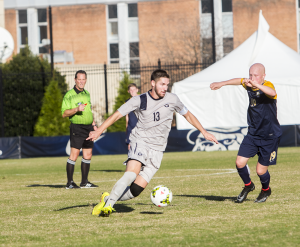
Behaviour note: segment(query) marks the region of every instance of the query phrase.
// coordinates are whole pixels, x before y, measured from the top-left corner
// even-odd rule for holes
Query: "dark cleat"
[[[262,190],[261,191],[259,195],[255,201],[255,203],[258,203],[265,202],[267,199],[271,194],[271,188],[269,187],[270,188],[266,191]]]
[[[236,203],[241,203],[245,200],[246,200],[248,193],[254,190],[255,190],[255,186],[253,182],[250,182],[252,183],[248,186],[245,186],[241,193],[239,194],[237,198]]]
[[[76,186],[76,182],[75,184],[72,180],[71,183],[67,183],[65,188],[68,189],[79,189],[80,188],[77,184]]]
[[[82,188],[97,188],[98,186],[90,182],[88,182],[84,184],[81,183],[80,186]]]

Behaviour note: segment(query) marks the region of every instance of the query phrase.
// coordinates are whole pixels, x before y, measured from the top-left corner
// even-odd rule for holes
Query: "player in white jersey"
[[[151,82],[152,90],[138,96],[132,98],[124,104],[112,115],[95,131],[91,131],[87,140],[96,140],[103,132],[107,128],[122,117],[127,115],[129,112],[134,111],[138,118],[138,122],[130,135],[130,149],[128,153],[128,159],[124,162],[126,165],[126,170],[121,179],[117,181],[110,194],[108,192],[104,192],[101,197],[100,203],[94,207],[92,214],[97,215],[109,216],[114,211],[113,207],[116,201],[122,201],[131,199],[138,196],[148,184],[160,166],[164,151],[167,144],[167,139],[171,128],[171,124],[174,110],[185,117],[187,121],[200,131],[206,139],[218,143],[215,137],[204,129],[197,119],[183,104],[175,94],[169,93],[167,91],[169,83],[169,76],[165,70],[155,70],[151,76]]]

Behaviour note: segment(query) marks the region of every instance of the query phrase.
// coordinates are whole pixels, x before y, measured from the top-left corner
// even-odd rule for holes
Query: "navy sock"
[[[270,179],[270,175],[268,171],[266,173],[262,175],[258,175],[260,179],[262,185],[262,189],[264,190],[268,190],[269,188]]]
[[[243,181],[245,185],[250,185],[251,181],[250,176],[247,165],[242,168],[240,168],[236,167],[239,174],[239,175]]]

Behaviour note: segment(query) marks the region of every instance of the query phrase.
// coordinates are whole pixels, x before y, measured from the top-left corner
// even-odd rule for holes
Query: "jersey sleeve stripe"
[[[178,113],[181,115],[185,115],[188,111],[188,110],[184,105],[183,109]]]
[[[263,85],[271,88],[275,90],[275,89],[274,85],[270,82],[269,81],[265,81],[265,83]],[[267,97],[271,99],[277,99],[277,93],[275,96],[271,96],[266,94]]]
[[[242,86],[246,89],[248,87],[244,84],[246,83],[243,83],[244,78],[241,78],[241,82]]]
[[[147,95],[146,94],[142,94],[141,96],[140,94],[140,101],[141,99],[140,104],[140,110],[147,110]]]

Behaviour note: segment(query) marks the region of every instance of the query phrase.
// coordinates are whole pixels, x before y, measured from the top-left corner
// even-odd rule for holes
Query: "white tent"
[[[300,124],[300,55],[280,41],[268,32],[269,26],[260,11],[258,30],[242,44],[225,57],[204,70],[173,85],[172,92],[177,94],[186,107],[197,117],[205,128],[209,128],[218,127],[223,128],[241,126],[247,126],[247,117],[248,97],[245,89],[241,86],[227,86],[213,92],[209,87],[212,82],[217,82],[235,78],[249,78],[249,67],[254,63],[261,63],[265,65],[266,69],[266,80],[271,81],[274,85],[277,92],[278,98],[277,104],[278,108],[278,118],[281,125],[289,125]],[[177,114],[177,129],[192,129],[193,127],[182,117]]]

